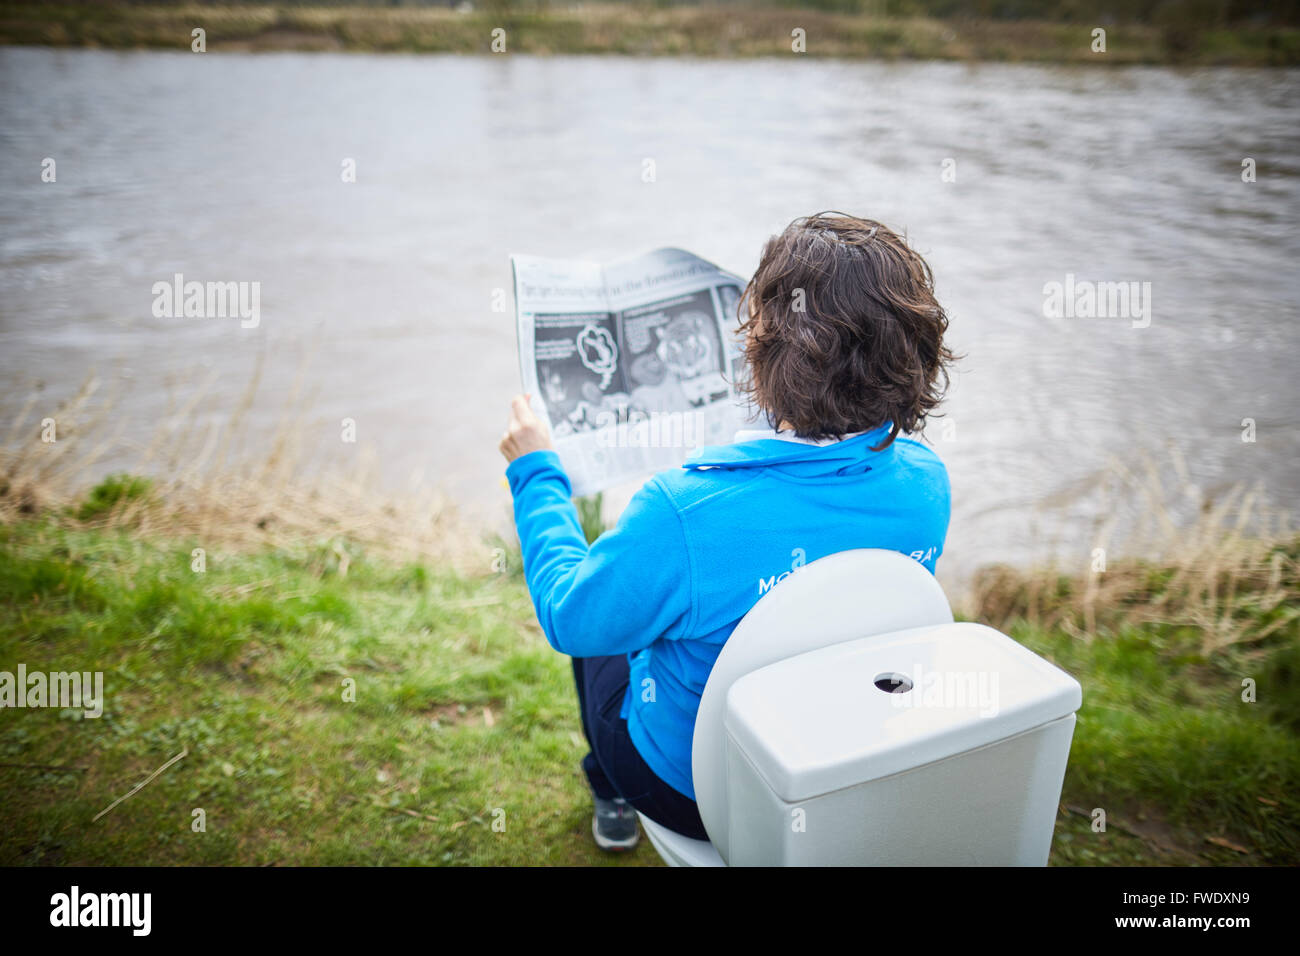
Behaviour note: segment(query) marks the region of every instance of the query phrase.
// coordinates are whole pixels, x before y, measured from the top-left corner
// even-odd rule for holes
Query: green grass
[[[116,509],[121,508],[132,502],[147,502],[154,484],[146,478],[124,474],[114,474],[108,476],[92,489],[86,499],[77,510],[77,516],[80,520],[85,521],[109,515]]]
[[[388,563],[343,540],[306,541],[290,550],[205,554],[206,570],[194,571],[196,541],[143,540],[138,534],[41,515],[0,529],[0,669],[103,671],[107,701],[100,719],[49,709],[0,710],[0,765],[0,789],[0,864],[656,864],[648,843],[623,858],[602,855],[590,841],[590,808],[578,764],[583,748],[567,659],[549,649],[535,622],[515,553],[505,555],[502,572],[465,576],[433,565]],[[1056,632],[1013,627],[1014,636],[1078,676],[1085,687],[1052,858],[1057,865],[1133,863],[1295,863],[1300,857],[1300,758],[1295,626],[1274,633],[1267,648],[1202,658],[1179,628],[1153,625],[1085,642]],[[96,822],[94,816],[184,749],[189,754]],[[1241,702],[1241,678],[1255,678],[1260,703]],[[1107,832],[1093,833],[1090,814],[1098,806],[1108,813]],[[206,813],[206,833],[190,829],[196,807]],[[344,700],[347,681],[355,682],[355,703]]]
[[[1254,662],[1239,654],[1205,660],[1191,642],[1150,627],[1097,637],[1093,641],[1018,626],[1011,635],[1081,680],[1085,704],[1079,713],[1062,800],[1069,809],[1069,824],[1058,828],[1053,857],[1056,864],[1142,863],[1294,864],[1300,861],[1300,739],[1289,724],[1300,710],[1300,695],[1285,675],[1286,661],[1295,659],[1295,636]],[[1107,833],[1093,833],[1091,814],[1097,808],[1107,811]],[[1244,677],[1255,680],[1257,701],[1249,704],[1242,699]]]
[[[343,577],[333,543],[250,555],[206,554],[206,572],[191,571],[193,543],[147,544],[119,531],[66,528],[46,519],[0,529],[0,670],[103,670],[107,703],[100,719],[49,709],[0,710],[0,763],[82,767],[84,772],[0,766],[5,825],[0,842],[0,864],[564,864],[656,861],[648,847],[622,859],[601,855],[589,840],[590,817],[578,762],[583,753],[567,660],[548,649],[519,578],[508,574],[469,579],[421,565],[385,565],[355,553]],[[185,748],[188,755],[96,823],[93,816]],[[190,829],[195,807],[206,813],[206,833]],[[355,702],[344,701],[344,680],[355,681]]]

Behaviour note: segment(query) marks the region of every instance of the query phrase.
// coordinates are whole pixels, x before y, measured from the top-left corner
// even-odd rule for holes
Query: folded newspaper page
[[[512,255],[519,351],[523,389],[532,395],[534,410],[548,422],[557,451],[577,495],[586,495],[680,465],[695,447],[728,443],[747,420],[747,407],[733,386],[743,368],[736,310],[745,284],[740,278],[682,249],[664,248],[630,259],[606,264]]]

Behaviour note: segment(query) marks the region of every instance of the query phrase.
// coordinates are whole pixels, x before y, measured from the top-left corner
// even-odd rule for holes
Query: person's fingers
[[[516,420],[523,424],[530,424],[536,421],[536,417],[529,403],[528,395],[516,395],[512,402],[512,412]]]

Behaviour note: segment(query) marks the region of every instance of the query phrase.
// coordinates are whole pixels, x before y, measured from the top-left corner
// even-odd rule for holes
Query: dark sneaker
[[[595,841],[601,849],[612,852],[626,851],[635,847],[639,839],[639,829],[638,820],[635,809],[620,797],[609,800],[594,797],[595,809],[592,828]]]

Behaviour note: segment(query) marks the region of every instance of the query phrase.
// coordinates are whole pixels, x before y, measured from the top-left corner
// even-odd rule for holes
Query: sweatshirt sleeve
[[[615,526],[588,548],[573,501],[570,483],[554,451],[544,450],[521,456],[507,467],[527,584],[543,632],[554,649],[571,656],[586,657],[625,653],[645,648],[662,637],[682,637],[689,625],[693,603],[689,557],[680,517],[656,479],[640,488]]]

